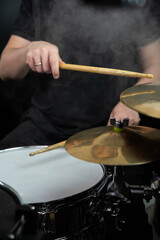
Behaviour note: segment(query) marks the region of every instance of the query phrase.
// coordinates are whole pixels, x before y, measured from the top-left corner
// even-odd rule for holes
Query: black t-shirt
[[[23,0],[21,7],[20,14],[16,22],[12,33],[32,41],[37,40],[41,40],[48,41],[58,46],[61,58],[67,63],[95,66],[116,68],[133,71],[141,71],[141,64],[137,57],[137,47],[148,44],[157,38],[156,26],[152,20],[148,21],[149,17],[149,13],[147,9],[122,7],[113,7],[105,5],[95,5],[90,2],[83,0],[72,0],[68,1],[64,0],[54,0],[50,1],[44,0]],[[33,80],[35,79],[37,86],[32,101],[32,108],[27,112],[26,117],[32,118],[32,121],[46,131],[52,131],[52,127],[57,128],[60,134],[65,134],[67,137],[81,130],[104,125],[106,124],[110,113],[115,104],[119,101],[119,96],[122,91],[135,83],[137,79],[121,77],[69,71],[61,70],[60,75],[60,79],[54,80],[52,75],[31,73]]]

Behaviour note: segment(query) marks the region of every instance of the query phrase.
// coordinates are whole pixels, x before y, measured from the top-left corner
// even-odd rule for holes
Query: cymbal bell
[[[122,132],[116,132],[113,126],[106,126],[85,130],[80,132],[74,135],[67,140],[65,146],[66,151],[71,155],[79,159],[84,160],[89,162],[98,163],[103,165],[122,166],[137,165],[149,163],[156,160],[160,159],[160,131],[153,128],[144,127],[138,126],[133,126],[125,127]]]
[[[159,120],[160,116],[160,81],[158,81],[154,83],[140,84],[142,85],[136,85],[125,90],[121,93],[120,98],[121,102],[123,103],[130,108],[150,117],[158,118]]]

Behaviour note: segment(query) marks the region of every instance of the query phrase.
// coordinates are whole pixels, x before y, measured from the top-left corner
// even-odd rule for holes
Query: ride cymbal
[[[120,98],[121,102],[123,103],[130,108],[135,110],[145,115],[156,118],[160,119],[160,82],[158,81],[154,83],[143,84],[139,85],[136,85],[125,90],[121,93]]]
[[[71,155],[79,159],[84,160],[90,162],[97,163],[105,165],[120,166],[124,166],[145,164],[160,159],[160,131],[153,128],[144,127],[138,126],[133,126],[125,127],[122,132],[116,132],[113,126],[103,126],[105,127],[100,127],[82,131],[74,135],[67,140],[65,146],[66,151]]]

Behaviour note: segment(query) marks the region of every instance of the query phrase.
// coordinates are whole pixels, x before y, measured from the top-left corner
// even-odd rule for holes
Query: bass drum
[[[29,147],[24,147],[8,149],[0,151],[0,175],[2,180],[13,187],[18,192],[22,199],[24,204],[28,204],[34,206],[39,215],[39,224],[43,229],[46,239],[95,239],[99,239],[99,223],[101,216],[99,210],[99,203],[102,199],[102,192],[108,180],[106,174],[104,167],[98,164],[82,161],[71,156],[63,149],[58,149],[30,157],[29,153],[36,151],[43,147],[34,146]]]

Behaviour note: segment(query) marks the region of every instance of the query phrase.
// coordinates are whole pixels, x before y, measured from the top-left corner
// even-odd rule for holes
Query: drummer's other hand
[[[53,77],[56,79],[58,79],[60,75],[59,67],[59,63],[62,62],[63,62],[60,57],[59,55],[59,51],[58,47],[54,45],[44,41],[34,41],[34,42],[29,43],[26,55],[26,62],[30,67],[32,70],[41,73],[52,73]]]
[[[118,103],[113,109],[111,113],[109,118],[115,118],[116,121],[121,121],[122,123],[124,119],[127,118],[129,119],[129,124],[127,125],[138,125],[140,121],[139,113],[131,109],[126,106],[121,102],[118,102]],[[110,121],[109,119],[107,125],[109,126],[110,124],[111,126]]]

